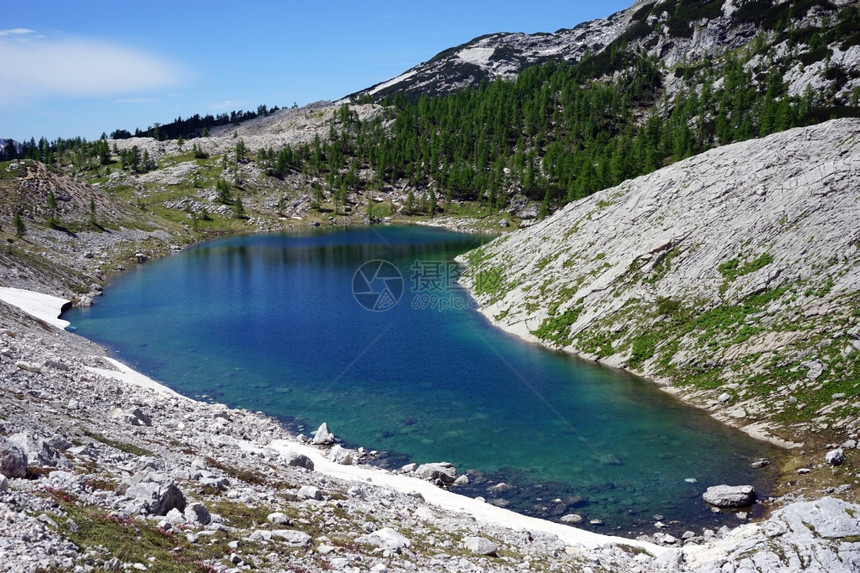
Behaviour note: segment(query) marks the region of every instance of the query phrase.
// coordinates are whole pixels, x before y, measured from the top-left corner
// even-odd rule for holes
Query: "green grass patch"
[[[752,261],[747,263],[743,263],[738,259],[732,259],[723,263],[718,266],[718,270],[728,281],[732,281],[739,277],[756,271],[771,263],[775,259],[768,253],[764,253]]]
[[[83,430],[84,434],[91,438],[118,450],[138,456],[154,456],[153,452],[144,448],[131,444],[111,439],[104,436],[98,433],[87,430]]]
[[[555,316],[550,316],[546,318],[538,329],[532,331],[533,334],[542,340],[554,342],[560,346],[566,346],[573,342],[570,331],[571,327],[579,317],[584,307],[579,306],[569,309],[559,315],[554,315],[557,310],[557,305],[555,305],[550,314]]]
[[[77,527],[74,531],[66,521],[59,526],[59,532],[80,547],[101,547],[100,557],[106,561],[113,557],[130,564],[139,563],[145,564],[148,570],[167,573],[210,572],[214,569],[206,563],[214,561],[229,565],[225,558],[231,552],[222,533],[209,538],[211,542],[192,544],[186,540],[184,533],[164,531],[149,522],[98,512],[93,512],[79,506],[73,502],[58,500],[60,504]]]

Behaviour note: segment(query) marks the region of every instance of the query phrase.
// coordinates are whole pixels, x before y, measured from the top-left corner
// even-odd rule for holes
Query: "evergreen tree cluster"
[[[127,139],[133,137],[149,137],[159,140],[176,140],[180,138],[189,139],[206,135],[211,128],[229,124],[237,125],[242,122],[261,117],[267,116],[281,109],[278,105],[271,108],[265,105],[259,105],[255,111],[234,110],[229,113],[201,116],[197,114],[185,119],[180,116],[172,122],[163,125],[157,124],[144,130],[137,128],[133,134],[127,130],[119,129],[111,132],[110,139]]]
[[[329,138],[290,148],[262,150],[257,158],[272,176],[282,177],[289,171],[315,175],[326,181],[336,199],[347,190],[376,189],[384,185],[404,182],[435,201],[436,189],[449,201],[453,199],[476,201],[490,208],[505,208],[508,197],[517,191],[542,202],[542,212],[716,146],[842,116],[860,116],[860,108],[831,106],[825,96],[808,91],[800,97],[790,97],[782,78],[785,70],[774,63],[768,74],[756,73],[746,64],[755,55],[766,58],[772,54],[763,42],[744,52],[729,55],[722,61],[677,66],[675,73],[684,86],[670,98],[662,87],[658,60],[623,46],[606,54],[584,58],[577,66],[550,62],[524,70],[515,81],[496,81],[443,96],[421,98],[412,102],[401,94],[386,103],[385,114],[364,122],[345,104],[332,120]],[[613,67],[622,62],[612,81],[605,81],[606,66],[594,62],[609,57]]]

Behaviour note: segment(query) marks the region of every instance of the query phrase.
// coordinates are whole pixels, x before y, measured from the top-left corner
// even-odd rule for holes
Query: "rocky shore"
[[[85,571],[110,570],[195,571],[515,571],[785,571],[804,570],[855,571],[860,565],[860,506],[828,497],[788,504],[763,522],[676,537],[659,532],[639,540],[612,538],[524,516],[445,490],[447,466],[386,471],[360,464],[367,451],[344,449],[324,427],[312,438],[292,435],[276,420],[259,413],[190,400],[108,358],[106,350],[49,322],[64,301],[6,291],[4,297],[30,311],[0,301],[0,524],[0,571]]]

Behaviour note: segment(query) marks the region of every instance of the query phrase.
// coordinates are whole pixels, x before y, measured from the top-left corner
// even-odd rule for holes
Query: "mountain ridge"
[[[674,66],[702,63],[748,44],[759,35],[777,39],[784,34],[777,26],[788,26],[793,31],[822,25],[823,20],[835,18],[843,8],[856,10],[856,3],[851,0],[820,1],[798,0],[783,2],[772,0],[752,0],[745,2],[730,0],[693,1],[685,0],[637,0],[631,7],[604,18],[582,23],[570,29],[563,28],[553,33],[501,33],[484,35],[442,52],[396,77],[347,96],[343,99],[370,97],[377,101],[399,94],[415,97],[422,94],[439,95],[497,79],[510,80],[527,67],[551,60],[573,64],[580,63],[585,56],[608,56],[612,59],[625,50],[643,50],[665,63],[664,85],[670,86],[674,83],[671,78]],[[838,65],[849,71],[857,69],[860,53],[855,22],[849,44],[827,65]],[[801,93],[810,76],[823,73],[821,66],[816,66],[813,74],[798,78],[793,84],[795,93]],[[860,83],[854,75],[850,89],[844,89],[840,99],[847,101]],[[821,90],[839,82],[819,80],[814,87]],[[801,15],[791,12],[796,5]]]

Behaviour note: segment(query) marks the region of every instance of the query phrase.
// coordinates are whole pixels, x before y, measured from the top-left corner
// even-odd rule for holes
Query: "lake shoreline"
[[[41,395],[50,401],[50,423],[52,428],[63,428],[65,415],[72,421],[76,415],[66,411],[65,399],[76,403],[75,394],[59,390],[53,381],[68,377],[61,368],[69,367],[75,379],[92,380],[83,384],[94,384],[109,395],[126,397],[103,400],[104,404],[92,405],[106,410],[90,412],[86,419],[89,424],[101,419],[105,440],[122,447],[123,443],[152,446],[152,442],[141,440],[141,436],[164,436],[156,439],[169,442],[176,439],[177,426],[169,420],[171,408],[195,412],[190,416],[185,413],[186,424],[199,418],[205,424],[189,434],[187,428],[181,432],[188,435],[199,455],[211,447],[207,469],[224,475],[222,467],[234,473],[230,477],[238,499],[256,503],[269,499],[267,489],[244,482],[235,476],[245,476],[247,472],[243,468],[257,455],[262,460],[274,460],[258,440],[247,441],[246,430],[224,425],[224,420],[255,420],[256,416],[246,411],[228,409],[224,406],[195,401],[184,396],[178,397],[157,382],[152,388],[131,384],[125,379],[121,382],[111,381],[116,376],[123,378],[122,368],[105,357],[105,349],[73,333],[46,330],[44,314],[35,320],[12,316],[11,323],[4,318],[7,314],[5,310],[0,317],[6,325],[4,344],[12,352],[4,351],[0,357],[0,368],[6,369],[8,383],[13,383],[13,389],[20,381],[24,389],[34,382],[41,391]],[[693,570],[710,563],[723,563],[731,559],[739,541],[761,535],[768,522],[746,524],[734,529],[717,532],[705,542],[698,537],[683,543],[683,548],[678,549],[679,541],[658,532],[643,547],[651,547],[658,540],[658,548],[650,554],[631,549],[630,539],[620,539],[617,545],[600,543],[605,537],[589,538],[598,540],[595,545],[568,538],[567,534],[580,530],[549,522],[552,532],[539,533],[542,528],[533,529],[531,520],[526,530],[519,525],[522,515],[512,514],[513,523],[504,525],[495,523],[495,518],[483,525],[468,525],[472,518],[464,521],[461,512],[428,505],[410,492],[385,494],[385,487],[364,481],[354,493],[352,487],[336,478],[327,478],[300,470],[297,475],[287,467],[278,470],[278,475],[287,470],[290,479],[319,486],[327,497],[330,492],[351,504],[366,504],[378,519],[387,519],[389,507],[418,516],[433,516],[433,523],[453,530],[464,527],[474,535],[489,536],[505,546],[506,556],[512,551],[524,551],[536,558],[547,559],[577,567],[587,564],[599,568],[601,563],[612,562],[625,569],[639,568],[644,571],[663,571],[673,562],[677,571]],[[20,518],[6,535],[9,555],[29,560],[41,560],[42,567],[67,563],[59,559],[76,559],[77,553],[64,548],[66,533],[59,535],[34,518]],[[84,499],[90,495],[69,483],[63,487],[57,477],[45,484],[43,479],[34,481],[13,479],[8,480],[8,487],[19,503],[31,503],[28,491],[36,492],[37,499],[42,487],[62,487]],[[409,568],[413,570],[416,562],[420,571],[438,570],[439,565],[429,556],[423,556],[416,550],[406,548],[391,553],[396,561],[386,558],[389,571],[403,571],[397,560],[414,563]],[[111,402],[127,404],[140,404],[144,415],[153,414],[153,429],[146,426],[123,426],[121,420],[140,420],[140,418],[114,418],[119,409],[110,412]],[[476,559],[479,567],[487,571],[514,571],[519,569],[516,558],[509,566],[508,556],[503,559],[469,556],[468,552],[462,559]],[[318,542],[320,552],[313,550],[304,557],[282,556],[291,563],[301,563],[319,568],[322,551],[328,551],[323,537]],[[411,518],[405,523],[398,517],[399,529],[414,539],[422,525]],[[235,454],[229,455],[217,445],[224,440],[238,440],[232,443],[240,445]],[[183,455],[182,461],[175,467],[190,468],[197,463],[192,456]],[[351,550],[337,549],[332,555],[339,555],[338,559],[356,559]],[[30,540],[34,531],[39,531],[43,541],[35,547]],[[552,539],[561,540],[556,532],[557,528],[570,543],[562,541],[562,545],[553,545]],[[13,419],[3,421],[7,430],[20,428]],[[198,525],[188,521],[185,526],[191,538]],[[197,497],[192,493],[190,499],[212,504],[214,498]],[[97,474],[88,479],[117,479],[110,474]],[[0,487],[0,514],[4,511],[5,495]],[[175,456],[159,449],[156,454],[157,458]],[[151,515],[143,521],[154,524],[161,518]],[[240,528],[232,535],[248,535],[248,531]],[[29,426],[29,432],[39,432],[40,425]],[[437,556],[444,547],[436,545],[433,551]],[[123,416],[129,416],[131,405],[123,409]],[[807,540],[802,544],[816,544],[816,540]],[[253,486],[256,493],[243,493]],[[283,432],[272,427],[265,432]],[[14,389],[12,396],[24,396]],[[317,450],[319,456],[325,455],[323,450]],[[244,551],[241,547],[236,555],[242,555]],[[125,454],[132,461],[136,456]],[[61,303],[56,309],[58,314],[62,307]],[[47,374],[49,383],[43,383]],[[280,458],[279,467],[285,462]],[[457,552],[463,551],[454,545]],[[354,536],[362,532],[356,530]],[[274,471],[270,465],[268,471]]]

